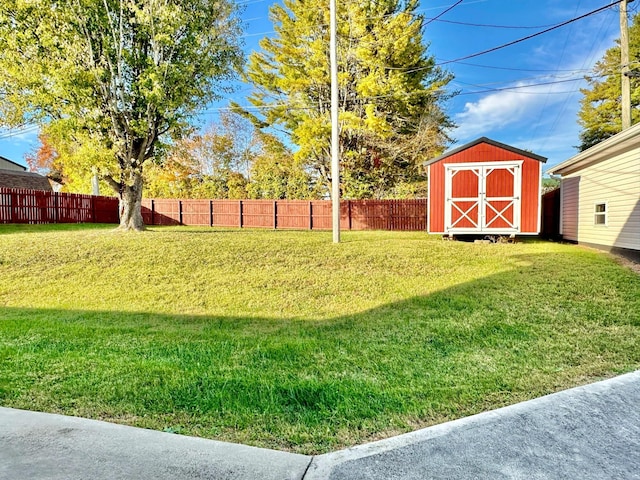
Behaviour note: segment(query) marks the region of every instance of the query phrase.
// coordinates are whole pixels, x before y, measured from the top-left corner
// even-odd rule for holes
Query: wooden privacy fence
[[[544,238],[557,239],[561,238],[560,231],[560,208],[561,204],[560,193],[560,189],[558,188],[542,195],[541,208],[541,229],[540,236]]]
[[[26,223],[30,224],[49,223],[118,223],[119,219],[118,210],[118,199],[109,197],[59,193],[46,191],[0,188],[0,223]]]
[[[178,225],[289,229],[311,229],[326,230],[332,228],[332,208],[331,201],[325,200],[201,200],[147,199],[142,202],[142,214],[146,225]],[[416,200],[346,200],[341,202],[341,228],[347,230],[389,230],[426,231],[427,199]]]
[[[332,226],[332,203],[327,200],[191,200],[169,199],[145,199],[142,203],[142,215],[146,225],[176,225],[254,228],[331,230]],[[119,223],[118,198],[29,190],[0,188],[0,223]],[[341,202],[341,228],[347,230],[389,230],[426,231],[427,199],[412,200],[346,200]]]

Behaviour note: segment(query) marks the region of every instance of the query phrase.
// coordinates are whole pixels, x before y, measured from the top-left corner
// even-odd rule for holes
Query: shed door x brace
[[[460,163],[445,165],[445,232],[452,234],[476,234],[480,233],[503,234],[514,234],[520,232],[520,210],[522,161],[501,162]]]

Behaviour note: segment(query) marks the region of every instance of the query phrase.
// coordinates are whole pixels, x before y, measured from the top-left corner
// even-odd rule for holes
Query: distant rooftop
[[[0,187],[9,188],[24,189],[37,190],[52,191],[52,187],[48,178],[36,173],[4,169],[0,169]]]
[[[27,169],[26,167],[4,157],[0,156],[0,170],[22,171],[26,171]]]

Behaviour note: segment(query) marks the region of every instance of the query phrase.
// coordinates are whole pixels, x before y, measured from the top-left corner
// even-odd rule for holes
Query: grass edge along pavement
[[[638,368],[640,364],[640,278],[605,254],[570,245],[528,241],[512,245],[479,245],[443,241],[423,233],[346,232],[340,245],[330,243],[330,232],[247,231],[187,228],[153,228],[147,233],[127,235],[102,226],[0,226],[0,405],[82,416],[161,430],[305,453],[322,453],[484,411]]]

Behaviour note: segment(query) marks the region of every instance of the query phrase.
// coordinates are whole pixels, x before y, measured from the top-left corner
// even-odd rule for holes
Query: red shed
[[[536,235],[540,229],[541,167],[547,158],[482,137],[427,162],[429,183],[428,198],[428,232],[452,235],[482,234],[501,235]]]

